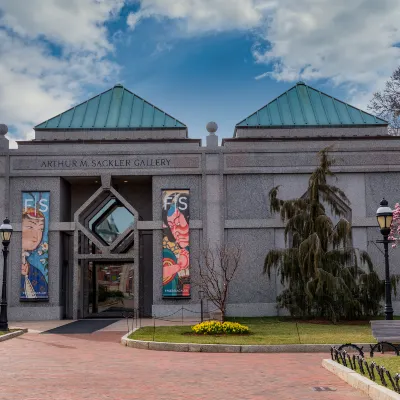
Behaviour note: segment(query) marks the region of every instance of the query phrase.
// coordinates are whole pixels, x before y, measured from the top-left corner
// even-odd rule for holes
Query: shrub
[[[226,322],[222,323],[218,321],[208,321],[206,322],[200,323],[192,327],[192,331],[197,334],[211,335],[220,334],[249,334],[250,330],[247,326],[239,324],[240,323]]]
[[[122,291],[118,290],[113,290],[115,291],[110,291],[109,293],[109,297],[118,298],[124,298],[124,295]]]

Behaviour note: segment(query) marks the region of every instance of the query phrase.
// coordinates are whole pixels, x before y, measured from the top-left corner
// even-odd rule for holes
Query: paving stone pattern
[[[0,344],[0,372],[1,382],[0,399],[15,400],[73,400],[80,399],[101,400],[105,399],[122,400],[132,399],[161,400],[205,399],[210,400],[245,400],[294,399],[305,400],[320,399],[324,400],[367,399],[365,395],[349,386],[339,378],[322,368],[321,361],[327,354],[254,354],[172,353],[133,349],[121,345],[117,342],[124,332],[98,332],[93,334],[79,335],[27,334]],[[316,392],[311,387],[334,387],[336,391]]]

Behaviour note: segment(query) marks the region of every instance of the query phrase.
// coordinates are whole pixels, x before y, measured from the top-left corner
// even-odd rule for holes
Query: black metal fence
[[[375,361],[369,362],[360,354],[351,354],[344,350],[340,350],[334,347],[331,347],[331,359],[342,365],[360,373],[375,382],[379,379],[381,384],[384,386],[394,390],[395,392],[400,393],[400,374],[398,373],[393,377],[391,373],[383,366],[379,366]]]
[[[181,308],[174,312],[166,315],[155,317],[151,315],[144,315],[141,309],[132,309],[123,313],[123,317],[126,319],[127,325],[127,329],[128,333],[132,331],[136,328],[140,328],[143,327],[143,319],[152,320],[153,333],[152,337],[154,342],[155,339],[156,327],[166,326],[164,322],[170,322],[176,325],[180,324],[183,325],[195,325],[202,321],[210,321],[209,313],[198,312],[186,308],[182,306]],[[192,318],[188,316],[191,314]],[[149,327],[148,323],[146,326]]]

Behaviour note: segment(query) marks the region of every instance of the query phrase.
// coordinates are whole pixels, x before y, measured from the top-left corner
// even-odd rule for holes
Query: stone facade
[[[1,136],[0,173],[0,214],[10,217],[15,231],[10,248],[8,294],[10,320],[77,318],[85,317],[83,258],[79,256],[80,217],[102,191],[111,187],[137,218],[135,229],[139,238],[130,252],[116,255],[106,249],[96,256],[97,261],[135,262],[135,282],[136,307],[141,303],[149,315],[164,316],[178,311],[184,306],[187,315],[200,310],[198,291],[194,289],[189,300],[169,300],[162,297],[162,237],[161,194],[164,189],[190,189],[190,256],[196,258],[204,243],[238,243],[244,248],[241,265],[229,294],[228,314],[239,316],[283,315],[285,310],[277,310],[275,300],[282,288],[278,277],[274,275],[269,279],[263,272],[263,261],[268,250],[285,246],[282,221],[269,211],[268,193],[273,186],[281,185],[280,196],[285,199],[303,196],[306,190],[308,177],[317,164],[316,152],[330,145],[336,161],[337,185],[343,189],[350,200],[350,216],[353,226],[353,245],[370,253],[379,272],[383,277],[383,257],[374,241],[380,236],[374,215],[382,197],[386,197],[392,206],[400,200],[400,188],[395,184],[400,176],[400,139],[382,134],[382,127],[366,127],[366,135],[358,126],[353,135],[350,127],[343,137],[337,127],[331,136],[329,129],[303,129],[297,138],[295,129],[280,129],[271,136],[260,128],[255,135],[243,131],[232,139],[225,139],[220,146],[215,135],[208,135],[205,147],[197,140],[188,139],[180,132],[170,131],[166,141],[162,129],[152,131],[152,135],[125,133],[108,132],[103,141],[104,131],[74,131],[74,137],[68,140],[68,133],[44,132],[31,142],[19,142],[18,150],[9,150]],[[19,302],[22,191],[50,191],[49,276],[49,302]],[[399,273],[400,251],[391,251],[391,272]],[[192,261],[191,276],[195,282],[198,271]],[[395,312],[400,312],[400,302],[394,301]],[[66,276],[62,271],[67,264]]]

